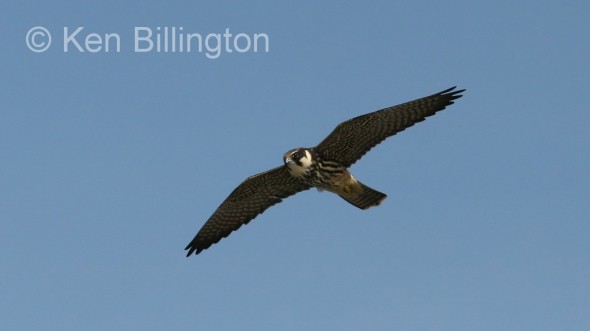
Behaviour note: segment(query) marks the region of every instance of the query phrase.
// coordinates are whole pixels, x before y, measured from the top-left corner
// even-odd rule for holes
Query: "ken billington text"
[[[232,34],[227,27],[224,33],[209,33],[205,35],[198,33],[185,33],[183,27],[156,27],[155,30],[149,27],[134,27],[134,52],[139,53],[155,52],[160,53],[189,53],[193,52],[204,53],[208,59],[218,59],[223,52],[228,53],[264,52],[269,53],[270,37],[265,33],[246,34],[242,33]],[[84,27],[79,27],[74,30],[64,27],[64,52],[74,51],[95,53],[102,52],[121,52],[121,36],[117,33],[109,33],[101,34],[84,32]]]

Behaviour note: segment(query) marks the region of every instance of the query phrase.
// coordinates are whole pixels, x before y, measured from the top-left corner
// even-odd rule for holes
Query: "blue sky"
[[[590,212],[590,171],[587,91],[590,81],[589,2],[505,1],[485,4],[469,1],[373,2],[369,3],[238,1],[127,2],[21,1],[4,4],[0,13],[3,42],[0,69],[0,293],[0,325],[7,330],[179,330],[581,330],[590,328]],[[454,85],[467,89],[464,97],[448,109],[377,146],[351,169],[358,179],[390,196],[380,207],[359,211],[332,194],[309,191],[288,199],[200,255],[186,258],[183,249],[226,196],[246,177],[281,164],[283,153],[294,147],[315,145],[342,121],[364,113],[437,92]],[[134,27],[181,27],[188,33],[268,34],[269,52],[223,52],[214,60],[202,53],[133,52]],[[119,34],[121,52],[63,52],[63,28],[84,27],[83,34]],[[34,26],[44,26],[52,35],[52,45],[39,54],[28,49],[24,38]]]

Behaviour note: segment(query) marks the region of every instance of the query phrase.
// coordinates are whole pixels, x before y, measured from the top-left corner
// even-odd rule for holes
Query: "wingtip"
[[[195,251],[195,255],[199,254],[202,250],[201,248],[197,248],[193,246],[193,242],[190,242],[185,249],[186,250],[188,250],[186,257],[187,257],[191,256]]]
[[[437,95],[441,96],[445,96],[449,98],[449,104],[453,104],[453,101],[462,97],[464,95],[460,93],[462,93],[467,90],[466,89],[454,90],[458,87],[456,86],[452,86],[454,87],[449,88],[438,93]]]
[[[451,87],[446,89],[438,93],[439,94],[444,94],[454,90],[454,88],[455,90],[457,86],[453,86]]]
[[[198,255],[201,251],[201,249],[197,249],[191,248],[187,254],[186,255],[187,258],[191,256],[193,253],[193,251],[195,255]]]
[[[465,91],[466,91],[466,89],[454,90],[458,87],[456,86],[457,85],[453,86],[438,93],[441,94],[456,94],[461,93]]]

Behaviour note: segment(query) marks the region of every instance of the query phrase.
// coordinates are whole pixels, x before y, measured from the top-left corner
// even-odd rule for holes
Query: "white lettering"
[[[234,48],[237,52],[242,53],[249,51],[251,46],[251,40],[249,36],[244,33],[240,33],[235,36],[234,43]],[[245,39],[245,43],[246,43],[245,47],[241,48],[239,46],[239,40],[240,38]]]
[[[135,41],[134,46],[134,51],[137,52],[150,52],[153,48],[153,42],[151,39],[152,35],[152,31],[150,28],[146,27],[135,27],[135,35],[134,39]],[[149,46],[146,48],[141,48],[139,47],[139,43],[140,41],[147,42]],[[140,37],[139,34],[140,31],[147,32],[147,36]]]
[[[70,35],[68,35],[68,28],[64,26],[64,52],[68,53],[69,49],[68,47],[69,43],[72,43],[76,47],[79,52],[84,52],[83,48],[81,46],[76,39],[75,39],[78,33],[83,30],[83,27],[79,27]]]
[[[102,40],[101,36],[95,33],[91,33],[86,36],[85,41],[85,46],[86,50],[92,53],[96,53],[101,51],[102,49]],[[96,45],[96,48],[91,46]]]

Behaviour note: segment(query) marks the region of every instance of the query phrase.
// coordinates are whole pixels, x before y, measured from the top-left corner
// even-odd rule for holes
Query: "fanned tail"
[[[388,195],[373,189],[365,185],[360,182],[358,183],[362,189],[361,193],[338,194],[338,195],[351,204],[359,208],[364,210],[370,208],[370,207],[379,205]]]

